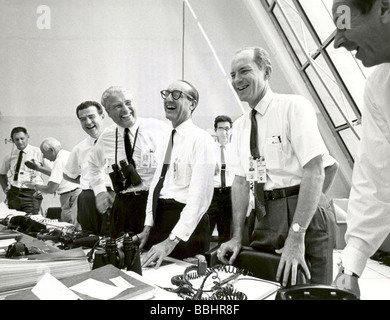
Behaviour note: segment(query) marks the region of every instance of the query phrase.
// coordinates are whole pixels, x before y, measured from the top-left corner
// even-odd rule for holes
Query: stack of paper
[[[139,299],[150,299],[154,297],[155,287],[143,281],[142,277],[134,273],[129,272],[125,272],[109,264],[94,270],[60,280],[61,284],[53,277],[46,274],[40,280],[34,288],[30,290],[25,290],[7,297],[6,300],[34,300],[38,299],[45,300],[66,300],[71,299],[94,300],[116,300]]]
[[[70,258],[62,257],[56,257],[56,259],[38,260],[26,260],[10,259],[4,258],[0,259],[0,295],[11,291],[33,287],[42,276],[44,273],[49,273],[57,279],[61,279],[78,275],[91,270],[91,265],[88,261],[86,256],[82,257],[74,257]]]

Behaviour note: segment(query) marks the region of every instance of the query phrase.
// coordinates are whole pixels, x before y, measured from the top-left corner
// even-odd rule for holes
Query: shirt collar
[[[264,115],[266,112],[275,94],[274,93],[269,87],[265,95],[264,96],[255,107],[256,111],[262,115]]]
[[[131,136],[134,137],[135,137],[136,132],[139,127],[139,119],[137,119],[135,123],[132,127],[129,128]],[[124,128],[117,126],[119,127],[118,130],[120,133],[121,131],[122,136],[126,135],[125,134],[125,129],[127,128]],[[120,130],[119,129],[120,127],[122,129]]]
[[[175,128],[177,134],[178,133],[180,135],[184,135],[184,133],[190,129],[193,125],[192,119],[191,118],[185,121]]]

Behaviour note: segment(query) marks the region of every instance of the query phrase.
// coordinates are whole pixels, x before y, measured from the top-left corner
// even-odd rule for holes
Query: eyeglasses
[[[228,132],[232,129],[229,127],[219,127],[218,126],[217,131],[222,131],[223,130],[227,132]]]
[[[161,97],[165,100],[168,98],[171,93],[174,100],[176,100],[180,99],[181,96],[184,95],[190,100],[194,100],[194,98],[188,94],[180,90],[172,90],[174,91],[166,90],[162,90],[161,92],[160,90]]]

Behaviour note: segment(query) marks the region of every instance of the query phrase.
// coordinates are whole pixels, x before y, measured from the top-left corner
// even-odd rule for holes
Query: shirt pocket
[[[179,159],[174,162],[173,166],[174,166],[173,171],[174,183],[179,186],[186,186],[190,184],[190,182],[192,174],[192,169],[191,164],[187,162],[180,159]]]
[[[267,169],[280,169],[284,167],[285,163],[285,156],[284,156],[282,144],[280,136],[273,136],[268,138],[267,137],[266,142],[264,148],[264,155]]]

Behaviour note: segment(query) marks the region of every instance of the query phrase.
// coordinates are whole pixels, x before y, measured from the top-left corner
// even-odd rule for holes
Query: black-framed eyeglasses
[[[180,99],[181,96],[184,95],[190,100],[194,100],[194,98],[188,94],[180,90],[172,90],[174,91],[167,90],[164,90],[160,91],[161,96],[165,101],[169,96],[171,93],[174,100],[176,100]]]

